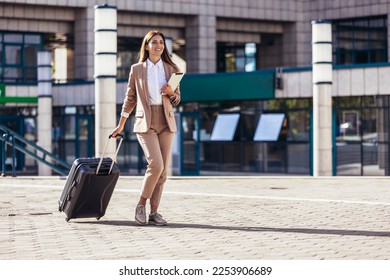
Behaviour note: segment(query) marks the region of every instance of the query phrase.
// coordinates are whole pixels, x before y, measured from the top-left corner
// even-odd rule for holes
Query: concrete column
[[[187,73],[212,73],[216,72],[216,17],[213,15],[198,15],[200,16],[189,17],[187,21],[186,31]]]
[[[313,80],[313,176],[332,176],[332,95],[332,40],[331,23],[328,21],[312,21],[312,54],[313,70],[312,74]]]
[[[117,48],[117,9],[113,6],[103,5],[95,6],[95,59],[94,63],[95,91],[95,153],[97,157],[101,156],[106,142],[111,132],[116,127],[116,82],[117,70],[116,66]],[[111,141],[107,148],[106,155],[112,157],[115,152],[115,141]]]
[[[50,51],[42,51],[38,53],[37,65],[38,69],[38,114],[38,143],[41,147],[49,152],[52,152],[52,72],[51,61],[52,56]],[[38,176],[51,176],[52,172],[51,168],[44,164],[38,161]]]

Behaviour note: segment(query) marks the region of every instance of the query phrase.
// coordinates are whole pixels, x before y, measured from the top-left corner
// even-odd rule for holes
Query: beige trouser
[[[151,105],[152,112],[151,117],[151,125],[149,131],[146,133],[137,133],[137,138],[144,152],[148,164],[145,174],[141,191],[141,196],[150,199],[150,204],[155,206],[159,205],[163,189],[163,187],[167,177],[167,171],[170,161],[174,137],[174,133],[170,131],[165,118],[163,106],[161,105]]]

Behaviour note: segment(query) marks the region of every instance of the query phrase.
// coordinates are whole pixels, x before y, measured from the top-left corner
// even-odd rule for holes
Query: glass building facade
[[[308,84],[297,79],[274,85],[276,68],[298,72],[308,71],[310,53],[307,49],[310,42],[306,28],[299,29],[300,22],[292,20],[254,19],[237,20],[218,15],[214,19],[207,19],[207,26],[192,30],[202,21],[193,21],[185,15],[179,22],[180,26],[176,27],[172,17],[156,15],[154,21],[164,25],[171,34],[172,54],[184,65],[207,60],[206,67],[198,67],[198,73],[188,73],[187,77],[195,74],[199,79],[183,81],[183,102],[175,111],[179,125],[173,161],[174,175],[196,175],[233,174],[251,175],[270,174],[284,175],[289,174],[310,175],[312,163],[312,97],[299,92]],[[81,75],[79,60],[92,54],[91,42],[84,38],[83,28],[72,32],[62,31],[0,30],[0,84],[7,86],[7,97],[2,90],[0,98],[0,123],[16,131],[32,142],[38,142],[37,101],[27,102],[11,98],[22,92],[27,94],[29,85],[37,86],[37,55],[40,50],[51,49],[53,56],[53,85],[60,88],[62,84],[92,85],[93,81]],[[333,163],[334,175],[389,176],[389,96],[375,93],[352,94],[333,97]],[[332,19],[333,37],[333,62],[335,67],[369,67],[373,65],[388,66],[388,19],[386,15],[373,15],[369,13],[366,17],[352,16]],[[53,153],[70,163],[76,158],[94,156],[95,128],[95,105],[75,100],[73,105],[54,105],[53,110]],[[142,39],[140,29],[150,19],[145,11],[128,12],[123,7],[120,12],[117,45],[117,79],[120,84],[126,83],[131,65],[138,61],[138,54]],[[118,163],[123,173],[134,175],[143,174],[146,164],[142,151],[132,130],[133,114],[124,128],[126,137],[118,157]],[[17,170],[36,173],[37,163],[17,151]],[[294,89],[299,93],[294,96],[276,97],[277,91],[283,90],[283,83],[298,84]],[[276,126],[262,133],[270,133],[270,138],[265,139],[256,137],[262,125],[262,116],[264,125],[266,117]],[[63,22],[71,22],[71,26],[84,22],[82,13],[72,11]],[[121,110],[122,97],[117,102],[117,117]],[[88,94],[87,90],[81,90],[78,98]],[[201,44],[195,45],[199,38],[204,38]],[[210,31],[206,27],[213,24],[214,29]],[[293,40],[300,41],[292,46]],[[14,86],[11,93],[8,86]],[[205,56],[204,50],[211,51]]]

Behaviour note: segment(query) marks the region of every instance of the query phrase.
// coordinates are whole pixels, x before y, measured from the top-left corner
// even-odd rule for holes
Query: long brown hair
[[[163,33],[157,30],[150,30],[145,36],[142,43],[139,54],[139,62],[145,62],[149,57],[149,52],[150,51],[146,50],[146,46],[149,42],[155,35],[159,35],[163,38],[164,44],[164,49],[161,58],[163,61],[169,64],[173,67],[174,67],[176,71],[180,72],[180,70],[178,66],[173,62],[171,58],[168,50],[166,46],[166,41],[165,37]]]

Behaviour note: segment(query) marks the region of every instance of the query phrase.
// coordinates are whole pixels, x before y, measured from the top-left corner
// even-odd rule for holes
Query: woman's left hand
[[[172,88],[169,84],[167,84],[163,86],[161,90],[163,95],[168,95],[169,97],[174,95],[174,92]]]

